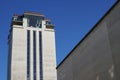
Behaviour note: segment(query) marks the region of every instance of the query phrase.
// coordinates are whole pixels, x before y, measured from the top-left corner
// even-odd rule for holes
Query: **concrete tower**
[[[45,18],[44,15],[36,13],[30,12],[26,12],[22,15],[14,15],[12,19],[11,26],[8,38],[8,44],[9,48],[8,55],[8,80],[55,80],[57,79],[56,70],[56,56],[55,41],[55,37],[54,33],[55,33],[54,27],[50,22],[50,20]]]

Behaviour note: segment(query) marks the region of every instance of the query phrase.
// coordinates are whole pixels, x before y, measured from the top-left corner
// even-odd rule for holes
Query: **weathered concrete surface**
[[[70,54],[57,68],[58,80],[120,80],[120,1],[105,17],[92,31],[82,42],[78,45],[77,46]]]

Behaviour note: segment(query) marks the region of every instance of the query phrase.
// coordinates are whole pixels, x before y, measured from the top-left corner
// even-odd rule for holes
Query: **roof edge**
[[[32,15],[39,16],[44,16],[44,15],[39,13],[27,11],[25,11],[24,14]]]

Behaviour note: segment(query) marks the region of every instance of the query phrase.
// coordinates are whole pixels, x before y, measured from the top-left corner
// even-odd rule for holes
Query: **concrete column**
[[[27,19],[25,18],[23,18],[23,27],[27,27]]]
[[[34,31],[30,30],[30,80],[33,80],[33,32]]]
[[[37,80],[41,80],[39,79],[40,77],[40,72],[39,68],[40,70],[39,62],[40,64],[39,59],[39,31],[36,31],[36,59],[37,57],[36,61],[37,71],[37,75],[36,73],[37,77]]]

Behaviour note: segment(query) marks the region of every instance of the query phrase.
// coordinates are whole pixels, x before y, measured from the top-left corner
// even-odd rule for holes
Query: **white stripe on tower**
[[[30,60],[31,58],[30,63],[30,80],[33,80],[33,31],[31,29],[30,34],[30,39],[31,37],[30,41],[31,45],[30,43]]]
[[[36,58],[36,64],[37,68],[35,69],[37,69],[36,74],[37,72],[36,76],[37,74],[37,80],[41,80],[38,78],[40,78],[39,74],[40,76],[39,71],[40,71],[39,68],[39,62],[40,64],[39,59],[39,33],[40,32],[36,31],[36,56],[37,60]]]

